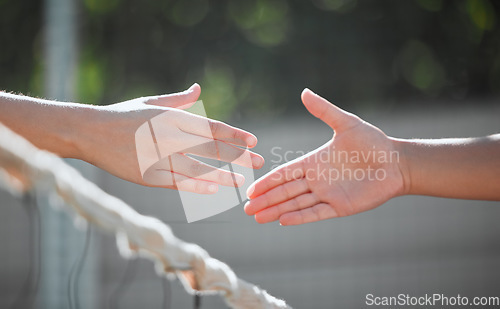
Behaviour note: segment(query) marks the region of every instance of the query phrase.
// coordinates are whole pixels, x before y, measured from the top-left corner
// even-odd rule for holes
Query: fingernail
[[[188,88],[183,92],[192,92],[192,88],[196,85],[198,84],[196,83],[193,84]]]
[[[208,187],[208,191],[212,193],[214,193],[218,191],[218,186],[214,184],[210,184]]]
[[[239,186],[243,185],[245,181],[245,177],[244,176],[239,174],[235,174],[235,179],[234,177],[237,186],[239,187]]]
[[[250,197],[253,193],[255,191],[255,187],[256,186],[252,185],[247,189],[247,197],[250,198]],[[248,201],[247,204],[249,203]]]
[[[305,88],[304,91],[308,91],[312,93],[313,95],[317,95],[315,92],[308,88]]]
[[[230,174],[224,173],[222,176],[222,181],[227,184],[232,184],[238,187],[242,185],[245,181],[245,177],[243,175],[235,173]]]
[[[257,142],[255,137],[251,136],[246,138],[246,142],[247,146],[252,147],[254,147],[255,146]]]
[[[263,159],[259,157],[255,156],[257,157],[253,157],[252,160],[253,167],[257,167],[257,168],[261,167],[263,163]]]
[[[244,205],[244,210],[247,215],[254,215],[252,214],[247,212],[247,209],[250,204],[250,201],[247,201]]]

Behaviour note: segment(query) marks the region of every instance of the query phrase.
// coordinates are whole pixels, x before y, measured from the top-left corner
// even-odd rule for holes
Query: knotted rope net
[[[217,293],[223,296],[227,304],[232,308],[290,308],[285,302],[272,296],[262,289],[237,277],[228,265],[212,257],[200,246],[182,241],[175,236],[168,225],[156,218],[141,215],[123,201],[106,193],[94,184],[83,177],[79,172],[52,153],[38,149],[22,137],[0,124],[0,185],[14,194],[33,191],[44,194],[56,194],[64,201],[65,209],[101,228],[116,234],[119,251],[125,258],[134,255],[152,260],[159,275],[173,274],[178,277],[187,291],[191,293],[213,294]]]

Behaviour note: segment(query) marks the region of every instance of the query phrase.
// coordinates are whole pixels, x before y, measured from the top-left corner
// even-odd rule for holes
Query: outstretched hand
[[[375,208],[393,197],[405,192],[405,182],[401,169],[399,151],[394,140],[388,137],[379,129],[356,116],[341,109],[306,88],[302,94],[302,101],[310,113],[324,122],[334,130],[333,138],[317,149],[307,154],[281,166],[262,177],[249,187],[247,194],[250,200],[244,208],[247,215],[254,215],[257,222],[266,223],[279,220],[282,225],[294,225],[356,214]]]
[[[205,118],[182,110],[193,105],[200,95],[201,90],[199,84],[195,84],[186,91],[167,95],[140,98],[99,108],[92,122],[92,130],[94,134],[89,134],[90,139],[83,142],[83,159],[119,177],[142,185],[155,186],[205,194],[217,193],[218,185],[231,186],[240,186],[244,181],[243,176],[207,164],[186,155],[188,154],[237,164],[251,168],[261,168],[264,162],[262,157],[248,150],[257,144],[257,139],[253,134],[217,121]],[[155,164],[144,173],[139,166],[143,162],[151,162]],[[148,143],[157,147],[157,151],[141,148]],[[148,127],[153,122],[155,135],[151,140],[151,132]],[[138,128],[145,124],[148,129],[143,135]]]

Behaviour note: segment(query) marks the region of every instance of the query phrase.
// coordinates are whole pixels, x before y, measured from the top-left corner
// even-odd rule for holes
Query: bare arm
[[[67,157],[78,158],[79,151],[78,148],[78,133],[88,132],[89,119],[94,110],[91,106],[80,104],[63,102],[59,102],[0,92],[0,121],[14,131],[28,139],[32,143],[39,148],[51,151],[62,157]]]
[[[428,140],[406,140],[389,137],[379,129],[356,116],[341,109],[309,90],[302,92],[302,100],[309,112],[329,125],[335,131],[332,139],[314,151],[272,170],[249,187],[247,194],[250,200],[245,206],[245,212],[249,215],[254,215],[257,222],[264,223],[279,220],[282,225],[292,225],[351,215],[373,209],[394,197],[409,194],[428,195],[452,198],[493,200],[500,200],[500,134],[479,138]]]
[[[244,181],[244,176],[205,164],[185,154],[189,154],[234,163],[251,168],[259,168],[265,163],[261,156],[248,150],[257,144],[257,139],[253,134],[217,121],[189,113],[183,110],[193,104],[199,97],[201,90],[199,85],[195,84],[186,91],[172,94],[139,98],[106,106],[92,106],[80,104],[56,102],[0,92],[0,121],[31,142],[38,147],[55,153],[62,157],[81,159],[97,166],[119,177],[142,185],[162,187],[205,194],[216,193],[219,185],[230,186],[240,186]],[[152,151],[141,145],[155,145],[159,151]],[[146,134],[138,134],[145,124],[147,129]],[[148,126],[153,122],[155,138]],[[143,170],[144,162],[148,163],[147,170]]]
[[[466,199],[500,200],[500,134],[485,136],[487,137],[451,139],[419,140],[395,140],[404,154],[404,169],[407,176],[406,194],[426,195],[442,197]]]

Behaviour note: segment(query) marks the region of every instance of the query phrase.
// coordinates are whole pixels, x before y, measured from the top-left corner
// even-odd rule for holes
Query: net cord
[[[231,308],[244,309],[273,308],[291,308],[283,300],[273,297],[261,288],[239,278],[228,265],[210,256],[207,251],[195,244],[185,242],[176,237],[169,226],[157,218],[142,215],[121,200],[106,193],[93,183],[84,178],[79,172],[52,153],[38,149],[22,137],[0,124],[0,185],[15,194],[21,195],[25,192],[36,190],[36,193],[54,195],[62,200],[62,207],[75,216],[83,218],[99,228],[115,233],[119,250],[123,257],[128,258],[135,256],[149,259],[154,262],[158,275],[165,276],[172,274],[176,275],[190,294],[220,294]]]

